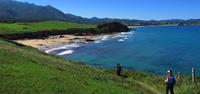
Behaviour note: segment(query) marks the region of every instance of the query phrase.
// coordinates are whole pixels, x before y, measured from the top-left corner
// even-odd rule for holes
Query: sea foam
[[[109,36],[110,35],[107,35],[103,36],[101,40],[108,40]]]
[[[56,54],[60,56],[65,55],[71,54],[75,51],[73,50],[68,50],[64,51],[60,53]]]
[[[94,39],[97,40],[93,43],[102,43],[102,41],[105,41],[109,39],[110,38],[112,37],[109,35],[103,35],[105,36],[100,36]]]
[[[99,43],[101,43],[103,42],[96,40],[98,41],[93,42],[97,44]]]
[[[133,34],[133,32],[121,32],[122,35],[129,35]]]
[[[53,51],[65,49],[68,49],[77,48],[81,46],[75,43],[72,44],[69,44],[59,47],[48,50],[45,51],[45,53],[49,53]]]
[[[121,42],[126,41],[124,39],[120,39],[117,41]]]
[[[126,38],[125,36],[124,40],[128,40],[127,36]]]

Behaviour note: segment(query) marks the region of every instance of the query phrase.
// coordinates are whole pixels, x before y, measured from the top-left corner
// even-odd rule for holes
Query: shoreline
[[[48,49],[49,47],[49,50],[52,46],[57,45],[61,45],[69,43],[86,43],[88,41],[95,41],[97,37],[101,36],[102,35],[88,36],[90,35],[86,36],[82,36],[68,35],[57,35],[55,36],[49,36],[48,38],[42,39],[41,38],[35,39],[28,39],[18,40],[14,40],[15,42],[26,45],[26,46],[30,46],[34,48],[41,49]]]
[[[14,41],[21,44],[35,48],[43,52],[48,53],[49,53],[55,50],[63,49],[74,50],[72,49],[68,49],[71,48],[78,48],[75,46],[80,46],[80,44],[84,44],[89,42],[100,43],[105,40],[109,37],[113,37],[116,38],[113,36],[118,36],[122,34],[123,35],[125,33],[125,34],[128,32],[118,32],[118,33],[103,34],[95,35],[90,35],[80,36],[65,34],[67,35],[60,35],[50,36],[46,38],[30,39],[14,40],[12,41]],[[69,48],[64,46],[70,46]],[[130,33],[129,31],[128,33]]]

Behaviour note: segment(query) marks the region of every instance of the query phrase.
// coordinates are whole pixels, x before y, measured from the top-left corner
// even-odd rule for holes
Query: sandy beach
[[[52,45],[64,44],[66,43],[77,42],[75,41],[82,42],[91,41],[96,40],[94,39],[98,36],[82,36],[66,35],[59,35],[55,36],[51,36],[45,39],[32,39],[18,40],[14,40],[18,43],[19,43],[29,46],[40,49],[41,48],[47,48]]]

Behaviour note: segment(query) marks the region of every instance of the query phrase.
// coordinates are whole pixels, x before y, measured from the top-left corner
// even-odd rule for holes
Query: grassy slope
[[[113,70],[96,69],[88,66],[77,63],[72,62],[59,57],[47,55],[39,52],[35,49],[28,47],[24,46],[20,46],[6,41],[0,40],[0,94],[162,94],[159,92],[164,92],[164,85],[162,82],[163,77],[155,76],[157,75],[148,75],[144,73],[134,72],[129,72],[129,77],[128,79],[117,77],[113,71]],[[189,84],[189,81],[186,81],[186,83],[178,83],[176,87],[176,94],[197,94],[200,92],[199,87]]]
[[[0,23],[0,34],[10,34],[15,33],[30,32],[34,32],[46,30],[64,30],[72,28],[95,28],[96,26],[96,25],[80,24],[67,22],[55,21],[46,21],[44,22],[27,23]]]
[[[131,88],[137,84],[133,83],[131,84],[124,80],[112,74],[107,73],[102,70],[92,68],[85,65],[78,64],[72,63],[62,58],[42,54],[35,49],[27,47],[21,47],[14,44],[10,43],[0,40],[0,84],[1,82],[0,89],[0,93],[3,94],[67,94],[113,94],[111,93],[118,94],[147,94],[147,91],[139,90],[139,88]]]

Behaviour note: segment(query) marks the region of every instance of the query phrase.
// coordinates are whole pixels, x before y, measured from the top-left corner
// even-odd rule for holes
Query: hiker
[[[174,75],[172,74],[172,70],[168,70],[167,73],[165,82],[166,84],[166,94],[168,94],[169,90],[171,94],[174,94],[174,86],[176,82]]]
[[[117,75],[120,76],[121,76],[122,66],[119,64],[118,63],[116,68],[117,70]]]

